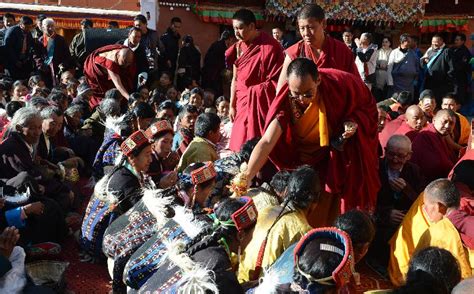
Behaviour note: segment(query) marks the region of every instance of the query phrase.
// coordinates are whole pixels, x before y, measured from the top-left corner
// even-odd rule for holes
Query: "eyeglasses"
[[[314,96],[314,94],[312,93],[299,94],[295,95],[291,93],[289,93],[288,96],[291,99],[298,100],[306,102],[310,102],[310,100],[312,100]]]
[[[409,153],[403,154],[397,153],[390,151],[386,151],[386,156],[389,157],[393,158],[397,157],[399,159],[404,159],[408,157],[409,155]]]

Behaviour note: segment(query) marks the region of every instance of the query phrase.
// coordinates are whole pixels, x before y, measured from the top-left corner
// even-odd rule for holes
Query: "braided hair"
[[[222,238],[226,239],[230,239],[236,236],[237,230],[235,226],[223,226],[221,225],[216,228],[213,226],[209,226],[205,228],[194,238],[185,246],[184,250],[187,254],[192,255],[201,250],[211,246],[212,245],[217,245]],[[216,208],[215,212],[216,218],[220,221],[226,221],[230,220],[233,213],[244,206],[245,204],[237,199],[233,199],[229,198],[224,201]]]

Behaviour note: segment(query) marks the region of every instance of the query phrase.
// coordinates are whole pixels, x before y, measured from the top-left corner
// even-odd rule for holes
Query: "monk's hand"
[[[390,178],[389,183],[393,191],[394,190],[396,192],[400,192],[404,190],[406,188],[407,184],[405,180],[401,178],[397,178],[395,179],[391,179]]]
[[[394,209],[393,208],[390,212],[390,223],[394,225],[399,225],[402,221],[405,215],[406,214],[402,211]]]
[[[352,121],[348,121],[344,122],[344,132],[342,135],[342,136],[344,139],[348,139],[353,136],[356,132],[358,127],[358,124]]]
[[[231,106],[230,105],[229,112],[229,118],[231,122],[234,122],[236,114],[236,110],[235,107]]]

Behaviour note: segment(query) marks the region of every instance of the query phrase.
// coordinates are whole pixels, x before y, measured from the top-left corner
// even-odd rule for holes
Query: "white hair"
[[[45,27],[50,24],[53,24],[54,26],[55,22],[52,18],[47,18],[45,19],[41,22],[41,23],[43,27]]]
[[[23,107],[25,108],[20,108],[15,114],[12,119],[10,126],[10,130],[15,132],[17,131],[16,126],[27,127],[32,119],[38,119],[42,120],[42,119],[38,111],[34,108],[28,107]]]

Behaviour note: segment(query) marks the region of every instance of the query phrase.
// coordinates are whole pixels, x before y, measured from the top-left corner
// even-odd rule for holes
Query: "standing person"
[[[150,68],[157,68],[158,63],[158,51],[156,50],[163,51],[164,49],[162,45],[158,36],[158,32],[152,29],[147,27],[147,18],[141,14],[134,17],[134,26],[140,29],[142,34],[141,35],[140,45],[144,48],[149,62]]]
[[[205,54],[203,67],[202,70],[202,88],[210,88],[214,90],[217,96],[223,95],[223,72],[225,69],[225,51],[235,42],[235,38],[231,32],[226,29],[221,35],[219,40],[213,43]]]
[[[449,92],[453,92],[454,88],[454,79],[451,53],[448,49],[441,36],[436,34],[432,39],[432,45],[421,59],[422,64],[426,65],[425,88],[432,90],[435,96],[437,104],[440,105],[441,103],[442,96]]]
[[[109,45],[100,48],[92,52],[86,59],[84,66],[84,72],[87,82],[94,93],[92,98],[90,100],[91,109],[94,109],[104,97],[105,93],[112,88],[117,88],[123,98],[127,99],[134,88],[133,81],[136,70],[133,64],[134,60],[134,53],[128,47],[121,45]]]
[[[35,43],[30,33],[30,32],[34,25],[33,21],[30,17],[22,16],[19,24],[8,29],[5,35],[4,44],[5,42],[5,71],[13,80],[28,79],[33,69],[33,59],[35,52]]]
[[[281,45],[265,32],[257,30],[255,14],[247,9],[240,9],[233,15],[233,24],[236,36],[239,41],[226,51],[227,65],[233,65],[233,77],[231,87],[230,107],[229,116],[234,123],[230,140],[230,149],[236,151],[248,140],[261,135],[264,130],[265,118],[272,100],[275,96],[278,77],[280,73],[284,58],[284,54]]]
[[[466,101],[469,97],[467,92],[469,81],[469,76],[471,76],[471,67],[469,63],[471,59],[471,55],[468,48],[465,46],[466,38],[466,34],[458,34],[455,39],[454,46],[450,49],[452,58],[453,66],[454,74],[453,72],[454,80],[454,91],[460,104],[464,105]]]
[[[0,45],[4,45],[5,43],[6,33],[8,28],[15,26],[15,17],[13,14],[9,13],[5,13],[2,18],[3,20],[3,28],[0,29]]]
[[[376,68],[376,82],[374,92],[376,97],[379,102],[387,97],[387,73],[389,58],[392,51],[391,42],[388,37],[384,37],[382,43],[382,47],[377,51]]]
[[[71,43],[69,47],[69,51],[73,62],[76,68],[82,73],[83,64],[87,56],[86,54],[85,41],[85,30],[93,28],[93,24],[92,20],[88,19],[82,19],[81,22],[81,32],[77,33],[73,38]]]
[[[42,14],[39,14],[37,17],[36,21],[36,25],[33,31],[32,30],[32,35],[35,40],[37,40],[43,35],[42,26],[42,21],[46,19],[47,18],[46,15]]]
[[[277,93],[279,92],[286,80],[288,66],[292,60],[301,57],[307,58],[311,60],[316,64],[318,68],[333,68],[348,72],[353,74],[359,76],[358,70],[354,62],[354,56],[349,48],[343,43],[331,37],[324,32],[326,25],[325,11],[319,6],[315,4],[310,4],[303,7],[300,11],[297,17],[297,22],[299,31],[303,39],[286,50],[286,55],[278,82],[277,89]]]
[[[311,61],[305,58],[296,58],[288,67],[288,81],[271,106],[267,116],[266,131],[252,152],[246,173],[246,178],[249,183],[269,158],[280,169],[293,169],[302,164],[309,164],[320,172],[321,186],[327,190],[321,196],[321,205],[318,205],[318,212],[308,215],[308,221],[313,226],[331,224],[339,211],[343,212],[355,208],[371,211],[375,209],[376,196],[380,186],[377,171],[378,154],[377,123],[378,119],[375,101],[368,89],[357,76],[336,69],[320,69]],[[349,175],[364,174],[365,178],[361,181]]]
[[[69,52],[69,48],[64,38],[56,33],[56,29],[54,20],[50,18],[47,18],[42,21],[43,36],[40,37],[38,41],[42,46],[43,63],[42,68],[45,74],[45,82],[50,87],[55,86],[59,83],[58,78],[61,74],[62,71],[68,69],[71,63],[71,57]]]
[[[147,72],[149,69],[149,65],[147,55],[147,50],[141,41],[143,35],[142,30],[136,27],[131,27],[128,34],[128,38],[120,41],[118,43],[128,47],[134,52],[135,60],[136,67],[137,73]]]
[[[356,51],[356,57],[355,62],[361,77],[364,82],[369,89],[372,89],[372,85],[376,82],[376,75],[375,75],[377,56],[377,45],[372,43],[372,35],[369,33],[363,33],[360,38],[358,47]]]
[[[273,38],[279,42],[285,50],[286,49],[288,48],[295,43],[289,36],[285,36],[285,30],[278,26],[275,26],[272,30],[272,34]]]
[[[172,17],[170,25],[166,32],[160,37],[161,42],[163,43],[165,52],[164,53],[164,59],[165,65],[167,70],[174,74],[176,69],[176,63],[178,58],[179,46],[179,41],[181,37],[180,34],[182,23],[181,19],[177,17]]]
[[[181,79],[184,78],[191,78],[199,83],[201,78],[201,53],[194,43],[193,37],[190,35],[186,35],[183,39],[182,46],[179,52],[178,63],[178,75]],[[181,83],[178,83],[178,87],[180,87]]]
[[[402,34],[400,37],[400,46],[392,51],[389,58],[387,70],[387,85],[391,87],[389,95],[393,93],[398,93],[404,91],[409,91],[413,96],[414,92],[414,85],[420,70],[418,57],[414,51],[410,48],[411,40],[410,36],[407,34]]]
[[[343,33],[342,37],[345,45],[349,48],[354,55],[354,57],[356,56],[356,52],[357,46],[353,40],[353,34],[351,30],[347,29],[343,32]]]

